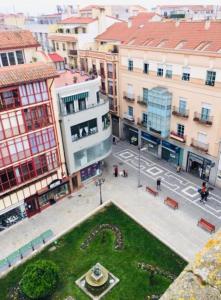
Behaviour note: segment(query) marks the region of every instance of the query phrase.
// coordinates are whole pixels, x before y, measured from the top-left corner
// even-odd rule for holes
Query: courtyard
[[[59,268],[60,279],[55,291],[50,299],[65,299],[65,297],[71,296],[77,299],[89,299],[79,287],[74,282],[98,262],[106,268],[119,279],[119,283],[107,294],[105,295],[104,299],[146,299],[148,295],[162,295],[174,279],[178,276],[185,266],[186,262],[142,227],[135,222],[127,215],[114,205],[106,206],[99,212],[91,217],[49,246],[31,260],[13,270],[5,277],[0,280],[1,300],[8,299],[12,288],[16,286],[21,279],[21,275],[26,267],[30,262],[42,259],[46,259],[54,262]]]

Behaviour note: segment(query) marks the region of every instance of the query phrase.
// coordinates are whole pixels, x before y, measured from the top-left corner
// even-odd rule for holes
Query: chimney
[[[205,23],[204,29],[207,30],[210,28],[211,22],[210,20],[207,20]]]
[[[132,19],[130,18],[128,18],[128,28],[131,28],[132,26]]]

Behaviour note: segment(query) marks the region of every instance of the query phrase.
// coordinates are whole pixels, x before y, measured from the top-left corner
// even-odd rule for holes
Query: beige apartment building
[[[221,141],[221,42],[220,34],[221,30],[221,22],[180,22],[168,21],[162,22],[148,23],[129,37],[119,49],[119,72],[120,116],[122,120],[121,129],[121,137],[127,140],[132,144],[145,146],[150,153],[165,160],[174,167],[180,165],[184,170],[213,184],[221,186],[221,165],[220,161]]]
[[[140,13],[136,16],[130,18],[129,22],[124,22],[116,23],[109,27],[107,30],[96,37],[93,50],[81,50],[78,52],[79,64],[80,70],[87,72],[92,72],[101,76],[101,92],[108,97],[109,101],[110,112],[112,120],[112,129],[113,135],[119,137],[120,133],[119,128],[120,121],[119,120],[120,107],[119,98],[119,89],[118,85],[119,81],[119,46],[139,29],[140,26],[153,21],[159,21],[161,18],[154,13],[144,12],[145,13]]]

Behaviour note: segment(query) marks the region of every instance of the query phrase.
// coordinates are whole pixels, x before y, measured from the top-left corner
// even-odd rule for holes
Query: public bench
[[[41,235],[42,240],[44,244],[45,244],[47,240],[49,240],[52,236],[53,238],[53,231],[50,229],[46,231],[42,234]]]
[[[146,186],[146,191],[152,194],[152,195],[157,196],[158,194],[158,192],[152,188],[148,186]]]
[[[178,209],[178,202],[173,199],[169,197],[168,197],[164,200],[164,204],[165,204],[174,209]]]
[[[198,222],[198,226],[199,226],[207,231],[211,233],[214,233],[215,231],[215,226],[204,219],[202,217]]]

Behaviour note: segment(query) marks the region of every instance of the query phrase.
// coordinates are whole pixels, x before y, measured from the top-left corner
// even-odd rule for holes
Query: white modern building
[[[55,81],[59,110],[60,125],[68,173],[71,178],[73,189],[75,189],[82,185],[82,183],[92,177],[99,175],[101,171],[102,160],[106,158],[111,152],[112,147],[110,119],[109,114],[109,104],[107,100],[100,98],[100,89],[101,81],[100,77],[94,77],[82,76],[78,73],[68,72],[66,71]]]

